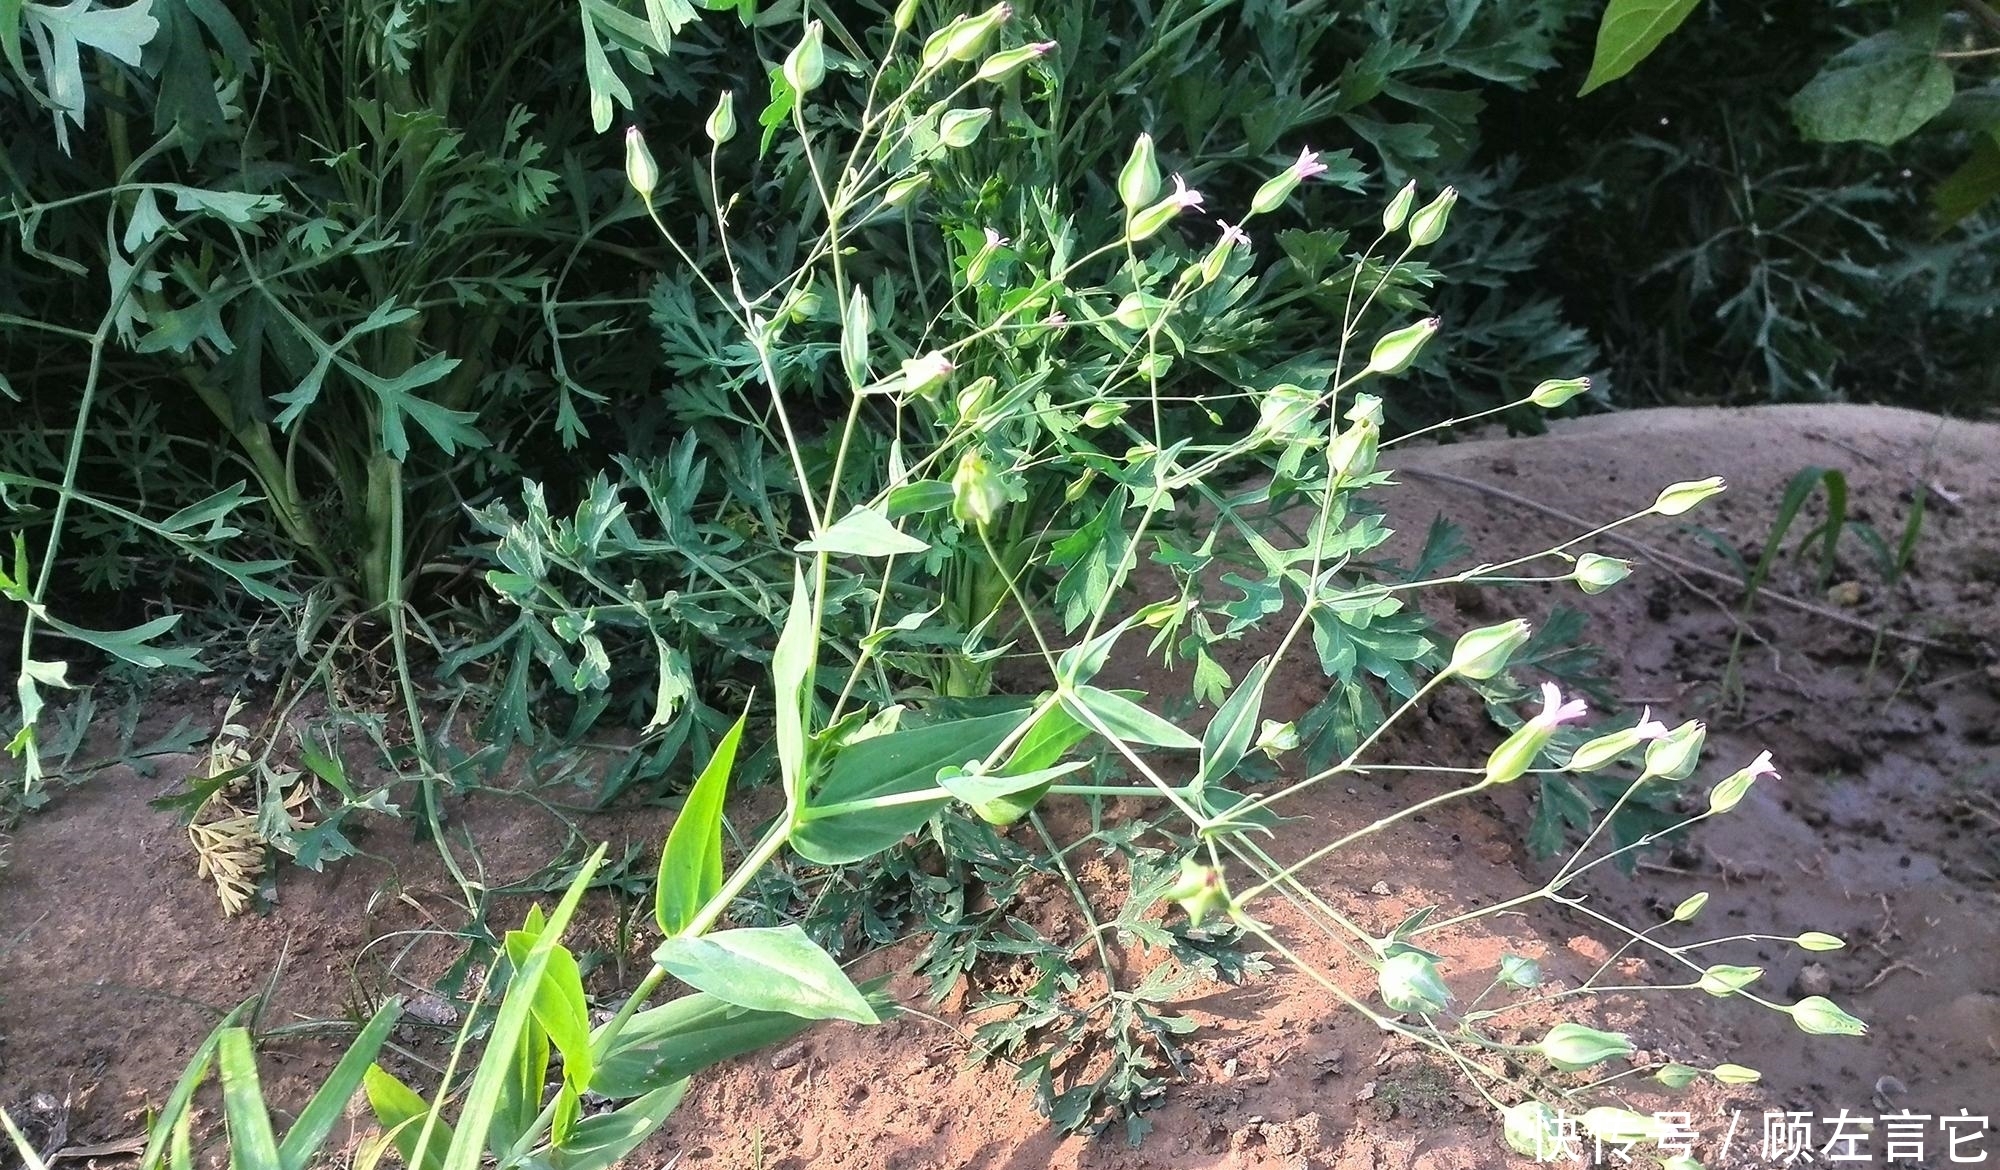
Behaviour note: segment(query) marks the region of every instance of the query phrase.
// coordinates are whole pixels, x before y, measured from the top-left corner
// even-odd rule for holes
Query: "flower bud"
[[[1127,224],[1126,237],[1129,242],[1138,242],[1150,237],[1179,215],[1183,210],[1200,207],[1203,201],[1202,193],[1188,188],[1180,176],[1173,176],[1175,191],[1130,216]]]
[[[1125,209],[1130,214],[1149,204],[1157,197],[1161,183],[1161,175],[1157,165],[1153,141],[1149,134],[1140,134],[1118,179],[1118,190]]]
[[[962,456],[952,478],[953,501],[952,506],[953,515],[961,522],[984,528],[992,522],[1006,503],[1005,487],[1000,476],[977,448],[967,450]]]
[[[947,147],[962,148],[970,145],[977,140],[991,119],[992,109],[981,108],[977,109],[956,109],[945,112],[940,119],[939,139]]]
[[[1441,323],[1438,318],[1432,317],[1383,335],[1375,344],[1367,368],[1370,373],[1391,375],[1401,373],[1414,361],[1423,347],[1438,330]]]
[[[995,53],[982,63],[975,75],[978,80],[991,83],[1000,81],[1012,76],[1026,66],[1051,52],[1056,46],[1056,42],[1051,41],[1031,44]]]
[[[1444,232],[1447,219],[1458,197],[1455,187],[1447,187],[1429,203],[1415,212],[1409,219],[1409,235],[1412,246],[1421,247],[1434,243]]]
[[[1187,914],[1191,925],[1197,927],[1214,911],[1231,909],[1232,901],[1224,885],[1221,871],[1215,867],[1199,864],[1191,858],[1182,858],[1178,881],[1166,891],[1165,897],[1180,905]]]
[[[1822,932],[1810,931],[1796,937],[1793,941],[1798,946],[1806,950],[1818,952],[1839,950],[1845,947],[1844,941],[1836,936]]]
[[[723,91],[719,97],[716,105],[706,121],[705,128],[708,137],[718,146],[730,141],[737,132],[737,124],[733,107],[733,94],[729,91]]]
[[[1726,485],[1722,477],[1715,476],[1697,481],[1686,481],[1673,484],[1662,490],[1651,510],[1655,514],[1666,516],[1678,515],[1687,512],[1708,498],[1724,490]]]
[[[1535,1048],[1552,1064],[1565,1071],[1580,1071],[1610,1059],[1630,1056],[1635,1049],[1628,1036],[1622,1033],[1605,1032],[1576,1023],[1564,1022],[1553,1027]]]
[[[824,49],[823,45],[824,31],[822,22],[815,20],[808,23],[803,37],[787,56],[782,64],[782,76],[801,98],[822,83],[825,75]]]
[[[1611,764],[1641,744],[1655,741],[1669,733],[1663,724],[1650,718],[1650,708],[1646,708],[1638,725],[1604,735],[1588,741],[1579,747],[1565,766],[1567,770],[1578,772],[1593,772]]]
[[[1239,245],[1247,246],[1250,240],[1239,228],[1218,219],[1222,232],[1221,237],[1204,258],[1198,272],[1203,285],[1211,284],[1220,279],[1235,248]]]
[[[1763,968],[1757,967],[1717,964],[1704,970],[1697,982],[1699,989],[1714,997],[1728,997],[1749,986],[1763,975]]]
[[[1394,233],[1404,225],[1410,213],[1416,191],[1416,182],[1412,179],[1400,189],[1384,210],[1382,223],[1385,233]]]
[[[1841,1009],[1831,1001],[1821,996],[1811,996],[1786,1009],[1791,1015],[1796,1026],[1808,1034],[1862,1036],[1869,1030],[1864,1022]]]
[[[1577,559],[1572,576],[1584,593],[1594,595],[1605,591],[1629,576],[1632,569],[1632,562],[1622,559],[1602,556],[1594,553],[1583,553]]]
[[[1654,1078],[1668,1088],[1678,1090],[1693,1082],[1699,1074],[1700,1070],[1688,1065],[1676,1062],[1671,1062],[1654,1072]]]
[[[900,0],[892,16],[893,27],[899,32],[907,31],[913,25],[920,6],[920,0]]]
[[[1537,1162],[1552,1162],[1558,1159],[1565,1147],[1562,1119],[1554,1109],[1538,1100],[1529,1100],[1502,1110],[1504,1140],[1512,1150]]]
[[[1254,194],[1251,203],[1251,214],[1264,214],[1275,210],[1283,204],[1302,181],[1325,172],[1328,168],[1320,159],[1318,152],[1303,149],[1298,159],[1277,174],[1266,180]]]
[[[1379,396],[1366,393],[1356,393],[1349,408],[1342,416],[1349,421],[1356,423],[1368,423],[1378,428],[1382,427],[1385,417],[1382,400]]]
[[[1672,922],[1688,922],[1696,918],[1709,900],[1709,894],[1704,891],[1695,894],[1682,901],[1675,909],[1671,918]]]
[[[659,176],[658,168],[638,128],[634,126],[626,130],[626,170],[629,183],[641,196],[649,202],[658,182]]]
[[[1133,330],[1145,330],[1160,319],[1167,307],[1167,302],[1158,296],[1134,292],[1126,295],[1111,315],[1114,321],[1125,328]]]
[[[1579,378],[1546,380],[1537,385],[1528,397],[1532,404],[1547,409],[1552,409],[1562,406],[1572,399],[1587,392],[1591,386],[1590,378]]]
[[[1115,422],[1129,410],[1129,402],[1122,400],[1100,400],[1092,403],[1084,412],[1081,420],[1084,427],[1091,429],[1100,429]]]
[[[1756,1083],[1761,1080],[1761,1073],[1757,1070],[1733,1063],[1726,1063],[1709,1070],[1710,1074],[1721,1083],[1734,1086]]]
[[[1648,745],[1646,752],[1643,779],[1657,777],[1672,780],[1684,779],[1691,774],[1697,765],[1706,735],[1706,725],[1698,721],[1689,721]]]
[[[1259,417],[1254,433],[1265,441],[1289,444],[1306,440],[1317,428],[1318,396],[1298,385],[1289,382],[1276,384],[1264,392],[1259,403]]]
[[[1760,754],[1752,764],[1717,783],[1710,791],[1710,814],[1726,813],[1742,800],[1756,780],[1766,775],[1777,777],[1778,773],[1772,764],[1770,753],[1766,751]]]
[[[1507,622],[1468,631],[1458,638],[1446,669],[1448,673],[1475,680],[1491,679],[1505,668],[1513,653],[1528,640],[1531,630],[1528,622],[1521,618]]]
[[[1380,427],[1372,421],[1364,419],[1355,422],[1335,437],[1327,452],[1328,470],[1331,475],[1351,478],[1368,474],[1374,470],[1379,445]]]
[[[1504,954],[1500,962],[1497,978],[1499,983],[1521,990],[1532,990],[1539,986],[1542,980],[1542,970],[1534,960],[1514,954]]]
[[[927,398],[932,397],[954,371],[954,365],[942,352],[934,350],[924,356],[903,360],[902,371],[905,390]]]
[[[1384,961],[1378,976],[1379,991],[1385,1004],[1394,1012],[1430,1015],[1442,1012],[1452,997],[1433,960],[1422,953],[1412,950],[1404,950]]]
[[[1295,724],[1290,721],[1282,722],[1266,719],[1262,724],[1254,747],[1274,761],[1285,753],[1297,749],[1301,741]]]
[[[1648,1141],[1657,1142],[1673,1133],[1669,1122],[1659,1117],[1614,1107],[1602,1106],[1587,1110],[1580,1120],[1581,1127],[1598,1141],[1619,1144],[1635,1144]]]
[[[900,178],[887,185],[883,197],[884,205],[890,207],[900,206],[911,199],[929,185],[931,177],[927,171],[917,173]]]
[[[932,39],[941,37],[943,41],[941,50],[944,60],[967,62],[980,55],[998,28],[1013,16],[1011,4],[1002,3],[976,16],[964,17],[954,21]]]
[[[971,419],[977,417],[989,402],[992,392],[997,386],[997,379],[991,375],[986,375],[975,380],[960,391],[956,399],[956,405],[961,419]]]

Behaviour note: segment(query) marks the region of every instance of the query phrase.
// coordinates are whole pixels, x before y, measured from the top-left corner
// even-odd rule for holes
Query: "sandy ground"
[[[1635,1107],[1690,1109],[1707,1166],[1759,1165],[1764,1110],[1992,1114],[2000,1103],[2000,588],[2000,429],[1873,407],[1647,411],[1570,422],[1546,436],[1398,450],[1401,485],[1382,496],[1406,540],[1442,511],[1463,528],[1474,561],[1500,559],[1645,506],[1664,482],[1722,473],[1732,489],[1690,520],[1754,561],[1787,480],[1807,465],[1843,471],[1853,513],[1895,541],[1920,485],[1929,503],[1912,566],[1890,585],[1859,540],[1849,540],[1824,591],[1814,565],[1786,561],[1748,619],[1738,661],[1744,699],[1724,703],[1720,689],[1741,604],[1722,556],[1678,522],[1654,518],[1630,530],[1643,547],[1596,546],[1642,562],[1631,580],[1596,598],[1549,586],[1441,594],[1434,615],[1451,628],[1544,613],[1558,601],[1583,608],[1620,701],[1711,724],[1706,781],[1771,749],[1784,779],[1758,786],[1742,808],[1624,876],[1595,870],[1589,905],[1632,921],[1652,921],[1696,890],[1712,895],[1702,923],[1739,931],[1832,931],[1851,945],[1823,956],[1761,942],[1715,949],[1716,959],[1767,967],[1762,987],[1782,1000],[1820,991],[1874,1025],[1867,1038],[1807,1037],[1782,1016],[1696,993],[1615,996],[1591,1017],[1624,1030],[1652,1057],[1759,1067],[1762,1085],[1704,1089],[1673,1104],[1637,1093]],[[300,1098],[331,1044],[305,1027],[388,991],[418,992],[449,963],[448,932],[464,924],[432,851],[393,826],[367,836],[362,856],[320,875],[287,871],[271,915],[224,920],[195,874],[181,829],[147,804],[193,766],[185,760],[148,779],[114,769],[20,826],[0,878],[0,1101],[61,1122],[72,1148],[131,1138],[221,1011],[261,994],[263,1027],[290,1030],[265,1048],[265,1085],[278,1100]],[[913,1015],[872,1030],[838,1025],[704,1077],[664,1135],[630,1164],[696,1167],[1487,1167],[1510,1162],[1481,1101],[1422,1057],[1283,966],[1243,986],[1204,988],[1182,1007],[1196,1022],[1187,1077],[1171,1088],[1142,1147],[1052,1133],[1002,1065],[969,1063],[964,993],[935,1021]],[[1446,807],[1313,868],[1312,885],[1343,914],[1378,932],[1426,904],[1450,913],[1532,889],[1552,871],[1522,846],[1534,794],[1521,786]],[[1553,979],[1579,981],[1605,958],[1607,934],[1579,912],[1542,908],[1443,933],[1448,970],[1487,974],[1505,951],[1536,957]],[[486,795],[448,811],[477,841],[495,889],[526,879],[572,841],[532,800]],[[1378,774],[1306,793],[1271,848],[1287,857],[1438,790],[1422,776]],[[1472,702],[1447,698],[1427,708],[1382,756],[1409,763],[1477,763],[1497,737]],[[584,819],[583,832],[622,849],[654,850],[672,814],[640,807]],[[1266,715],[1300,716],[1325,689],[1309,649],[1282,665]],[[1302,952],[1365,994],[1373,980],[1278,905],[1267,917]],[[647,949],[618,930],[633,908],[598,899],[571,942],[617,956]],[[1144,661],[1114,661],[1099,681],[1183,692]],[[1243,641],[1223,664],[1235,675],[1271,649],[1276,636]],[[903,947],[867,958],[867,969],[897,973],[912,953]],[[1060,901],[1028,907],[1046,930],[1065,930]],[[631,975],[609,962],[594,977],[608,990]],[[1084,877],[1107,900],[1118,877]],[[1153,959],[1135,949],[1119,959],[1142,971]],[[904,975],[893,985],[915,1002],[920,984]],[[974,992],[1002,977],[976,972]]]

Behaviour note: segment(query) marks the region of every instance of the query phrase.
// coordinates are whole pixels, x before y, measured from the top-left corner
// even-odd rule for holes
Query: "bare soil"
[[[1827,955],[1756,942],[1715,948],[1714,959],[1767,967],[1760,989],[1780,1000],[1825,993],[1873,1026],[1866,1038],[1811,1037],[1753,1004],[1686,993],[1613,996],[1589,1018],[1628,1031],[1651,1058],[1756,1066],[1764,1082],[1668,1099],[1633,1091],[1632,1107],[1690,1109],[1706,1166],[1759,1165],[1764,1110],[1989,1114],[2000,1098],[2000,428],[1870,407],[1647,411],[1573,421],[1545,436],[1396,450],[1401,485],[1383,496],[1406,541],[1441,512],[1463,528],[1476,560],[1499,560],[1647,505],[1664,482],[1722,473],[1732,489],[1688,520],[1755,561],[1789,478],[1807,465],[1843,471],[1851,510],[1895,542],[1918,489],[1928,506],[1912,565],[1891,585],[1855,539],[1822,590],[1816,563],[1785,558],[1747,620],[1736,657],[1741,702],[1723,693],[1742,601],[1725,560],[1680,522],[1654,518],[1629,530],[1646,547],[1591,546],[1641,562],[1632,579],[1596,598],[1563,586],[1443,593],[1433,615],[1453,627],[1542,614],[1559,601],[1585,609],[1619,699],[1670,720],[1709,719],[1708,760],[1693,791],[1769,748],[1784,776],[1757,786],[1741,808],[1624,876],[1593,870],[1589,907],[1643,925],[1704,890],[1709,933],[1831,931],[1850,945]],[[223,919],[172,816],[148,805],[199,762],[189,758],[146,779],[120,768],[73,790],[19,827],[0,875],[0,1099],[80,1160],[135,1137],[219,1014],[260,995],[266,1088],[277,1101],[301,1101],[340,1040],[311,1027],[391,990],[421,996],[447,969],[466,916],[432,846],[390,821],[359,839],[368,853],[316,874],[287,869],[270,915]],[[1202,1167],[1451,1168],[1513,1164],[1483,1103],[1452,1074],[1342,1007],[1331,994],[1281,965],[1270,977],[1196,996],[1190,1075],[1168,1093],[1143,1146],[1052,1133],[1002,1065],[970,1063],[963,996],[937,1021],[912,1014],[873,1030],[837,1025],[707,1075],[636,1166],[735,1167]],[[1518,784],[1494,798],[1451,804],[1313,869],[1311,882],[1336,909],[1377,933],[1426,904],[1451,913],[1531,890],[1553,871],[1522,846],[1533,794]],[[1597,968],[1616,939],[1582,913],[1543,906],[1446,933],[1446,970],[1481,984],[1506,951],[1537,958],[1551,978],[1575,983]],[[443,810],[471,838],[500,922],[521,902],[504,894],[580,844],[534,798],[486,794]],[[1287,857],[1440,790],[1419,774],[1380,772],[1304,793],[1271,849]],[[1497,735],[1470,700],[1442,699],[1381,752],[1395,762],[1458,765],[1483,759]],[[635,907],[595,898],[572,941],[611,958],[592,977],[606,993],[635,980],[647,932],[620,930]],[[670,810],[641,807],[583,818],[581,832],[646,859],[671,821]],[[1373,980],[1278,904],[1266,916],[1293,946],[1364,995]],[[1306,650],[1271,683],[1268,716],[1301,716],[1326,686]],[[1183,694],[1150,663],[1129,659],[1106,670],[1112,682]],[[401,1034],[401,1070],[417,1075],[443,1027]],[[915,953],[906,945],[867,958],[866,970],[898,974]],[[1233,676],[1270,650],[1276,634],[1234,647]],[[1662,981],[1664,969],[1628,959],[1630,982]],[[900,973],[892,986],[915,1004],[921,984]]]

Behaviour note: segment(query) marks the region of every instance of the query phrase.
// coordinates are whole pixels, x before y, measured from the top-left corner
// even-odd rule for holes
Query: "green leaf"
[[[2000,195],[2000,126],[1974,137],[1969,155],[1961,166],[1939,183],[1931,197],[1940,227],[1953,226],[1976,213]]]
[[[1658,47],[1697,7],[1699,0],[1610,0],[1599,27],[1591,69],[1578,96],[1584,95],[1629,73]]]
[[[296,1119],[278,1149],[278,1165],[284,1170],[302,1170],[321,1153],[320,1146],[346,1112],[349,1101],[361,1086],[364,1076],[401,1013],[401,1002],[390,999],[373,1015]]]
[[[747,709],[720,741],[689,793],[669,833],[662,855],[656,887],[656,920],[663,935],[672,936],[682,933],[721,888],[723,877],[722,854],[722,817],[724,797],[748,715]]]
[[[918,480],[893,489],[886,496],[886,514],[890,520],[937,510],[952,503],[954,494],[951,483],[940,480]]]
[[[1268,656],[1255,664],[1229,698],[1218,710],[1206,731],[1201,745],[1202,759],[1194,783],[1197,788],[1226,777],[1244,757],[1256,734],[1270,662]]]
[[[207,669],[200,661],[196,650],[189,648],[160,648],[150,645],[151,641],[172,629],[179,622],[179,615],[167,615],[136,627],[114,631],[95,630],[76,626],[43,612],[40,616],[44,623],[65,636],[85,643],[132,664],[149,669],[172,668],[199,672]]]
[[[935,798],[830,812],[820,811],[936,789],[936,774],[945,767],[983,758],[997,748],[1030,712],[1018,711],[904,728],[847,745],[837,752],[792,833],[790,844],[798,853],[817,864],[834,865],[857,862],[893,845],[920,828],[952,799],[940,790]]]
[[[586,1000],[579,969],[573,954],[559,943],[548,947],[546,969],[535,989],[532,1002],[533,1017],[564,1057],[564,1081],[580,1087],[588,1083],[591,1070],[590,1032]],[[544,929],[507,932],[506,952],[518,970],[523,968],[531,951],[548,931]]]
[[[865,506],[855,508],[834,524],[798,546],[800,552],[873,557],[921,553],[929,549],[929,544],[896,528],[883,511]]]
[[[264,1100],[248,1028],[230,1027],[221,1031],[216,1056],[222,1090],[224,1115],[228,1128],[231,1170],[273,1170],[280,1165],[278,1147]]]
[[[1791,99],[1790,108],[1799,133],[1809,141],[1830,142],[1859,141],[1888,146],[1909,136],[1949,106],[1956,90],[1951,68],[1933,55],[1935,37],[1928,42],[1909,30],[1897,29],[1871,36],[1837,55]]]
[[[25,22],[42,53],[46,102],[58,110],[56,125],[58,144],[68,153],[67,122],[83,126],[86,90],[79,49],[88,45],[133,67],[141,65],[144,49],[161,27],[151,14],[152,0],[139,0],[117,8],[98,6],[83,0],[64,5],[10,3],[0,11],[0,29],[13,24],[6,41],[9,60],[25,81],[26,71],[17,42],[21,24]]]
[[[498,1160],[530,1131],[541,1108],[547,1085],[547,1076],[551,1047],[546,1030],[531,1018],[520,1042],[517,1046],[509,1073],[494,1111],[487,1138],[488,1151]]]
[[[715,1064],[787,1040],[813,1023],[786,1012],[748,1010],[701,991],[634,1014],[598,1055],[591,1091],[617,1100],[636,1097],[689,1076]]]
[[[685,1095],[688,1082],[683,1078],[626,1103],[615,1110],[585,1119],[574,1126],[566,1141],[558,1143],[548,1159],[551,1170],[608,1170],[660,1128]]]
[[[948,770],[937,778],[939,785],[954,797],[970,805],[981,806],[1036,788],[1046,786],[1061,777],[1090,766],[1090,761],[1083,760],[1014,775],[976,774]]]
[[[485,1137],[509,1074],[515,1047],[521,1042],[537,1005],[541,984],[552,963],[560,938],[605,854],[602,845],[579,868],[576,877],[519,966],[488,1035],[487,1046],[461,1109],[458,1130],[446,1153],[443,1170],[478,1170],[483,1157]]]
[[[233,1026],[244,1009],[239,1006],[226,1016],[216,1030],[206,1036],[189,1061],[154,1121],[149,1132],[146,1152],[142,1158],[139,1170],[157,1170],[169,1151],[168,1144],[175,1127],[188,1116],[193,1097],[209,1070],[222,1033]]]
[[[1100,726],[1105,733],[1128,743],[1186,750],[1200,749],[1202,743],[1183,730],[1120,694],[1085,685],[1077,687],[1063,696],[1062,703],[1079,721],[1094,727]]]
[[[440,1118],[430,1122],[431,1134],[419,1160],[417,1145],[423,1136],[424,1122],[431,1110],[429,1103],[394,1076],[377,1065],[371,1065],[365,1074],[363,1085],[372,1110],[379,1124],[393,1135],[393,1143],[406,1164],[418,1170],[442,1170],[443,1161],[442,1151],[453,1145],[454,1137],[451,1127]]]
[[[683,982],[739,1006],[756,1010],[784,1012],[807,1019],[840,1019],[869,1024],[879,1022],[875,1011],[834,960],[796,925],[773,928],[746,928],[724,931],[700,937],[668,938],[653,954],[654,961]]]
[[[790,610],[771,659],[775,690],[774,732],[788,814],[796,818],[806,799],[804,771],[806,751],[806,724],[812,696],[816,653],[813,600],[801,566],[795,565]]]

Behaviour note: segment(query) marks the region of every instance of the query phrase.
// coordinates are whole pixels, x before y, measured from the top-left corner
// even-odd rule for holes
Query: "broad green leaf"
[[[2000,125],[1974,136],[1969,155],[1961,166],[1939,183],[1931,197],[1940,226],[1953,226],[1979,211],[2000,196]]]
[[[1227,776],[1243,758],[1256,735],[1270,662],[1268,656],[1256,663],[1210,722],[1201,743],[1202,757],[1194,784],[1198,788]]]
[[[882,511],[871,507],[857,507],[830,527],[798,546],[800,552],[873,557],[921,553],[930,548],[929,544],[896,528]]]
[[[487,1047],[460,1110],[458,1130],[444,1157],[444,1170],[478,1170],[484,1154],[484,1139],[508,1077],[515,1047],[521,1042],[561,936],[604,856],[605,848],[600,845],[579,869],[576,877],[516,971],[487,1038]]]
[[[1629,73],[1658,47],[1698,6],[1700,0],[1610,0],[1599,26],[1591,69],[1578,96],[1584,95]]]
[[[850,864],[886,849],[917,830],[951,801],[941,790],[932,798],[853,809],[848,806],[935,790],[939,769],[986,757],[1030,714],[1026,710],[900,729],[847,745],[835,754],[791,836],[790,846],[809,860],[825,865]]]
[[[955,494],[950,482],[938,480],[918,480],[893,489],[886,495],[885,508],[886,516],[892,520],[911,515],[925,513],[946,507],[952,503]]]
[[[487,1137],[487,1148],[497,1160],[504,1160],[505,1154],[529,1132],[541,1108],[546,1091],[548,1066],[551,1050],[547,1033],[531,1016],[520,1043],[516,1047],[512,1064],[493,1114]]]
[[[748,715],[747,709],[720,741],[707,764],[692,787],[670,831],[663,850],[656,886],[656,920],[663,935],[672,936],[682,933],[721,888],[723,877],[722,850],[722,817],[725,793]]]
[[[430,1123],[430,1137],[419,1160],[417,1145],[424,1131],[423,1120],[430,1114],[431,1105],[397,1078],[377,1065],[371,1065],[365,1073],[363,1085],[372,1110],[380,1126],[394,1134],[393,1141],[405,1164],[419,1170],[443,1170],[443,1152],[455,1142],[452,1128],[440,1117]]]
[[[565,1141],[558,1143],[548,1159],[551,1170],[609,1170],[661,1126],[680,1102],[689,1084],[685,1078],[654,1090],[609,1112],[590,1117],[576,1124]]]
[[[1809,141],[1832,142],[1859,141],[1888,146],[1907,137],[1949,107],[1956,90],[1951,68],[1933,55],[1934,43],[1900,28],[1872,36],[1832,58],[1824,68],[1791,99],[1790,110],[1801,135]]]
[[[590,1033],[587,1005],[579,968],[573,954],[559,943],[549,947],[546,968],[533,996],[532,1017],[564,1057],[564,1081],[580,1086],[588,1084],[591,1068]],[[508,931],[505,951],[518,970],[524,966],[530,953],[546,933],[546,928],[539,930]]]
[[[370,1019],[299,1115],[284,1138],[278,1150],[278,1162],[282,1170],[303,1170],[322,1152],[320,1148],[333,1128],[345,1114],[350,1100],[361,1086],[364,1076],[400,1015],[401,1003],[392,999],[384,1004]]]
[[[278,1148],[264,1099],[248,1028],[230,1027],[220,1033],[216,1055],[230,1146],[230,1164],[233,1170],[272,1170],[280,1165]]]
[[[1085,685],[1064,695],[1062,701],[1075,717],[1089,725],[1100,726],[1105,733],[1128,743],[1178,749],[1200,749],[1201,742],[1166,720],[1120,694]]]
[[[748,1010],[701,991],[634,1014],[606,1047],[602,1028],[596,1038],[600,1048],[590,1090],[613,1099],[630,1099],[666,1086],[715,1064],[787,1040],[813,1023],[785,1012]]]
[[[795,565],[790,610],[771,659],[775,693],[774,733],[788,815],[795,818],[805,802],[806,729],[812,698],[816,654],[813,599],[801,566]]]
[[[654,961],[683,982],[739,1006],[764,1011],[780,1011],[808,1019],[839,1019],[871,1024],[879,1021],[876,1013],[838,964],[796,925],[773,928],[740,928],[697,937],[668,938],[654,953]]]

